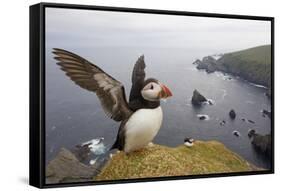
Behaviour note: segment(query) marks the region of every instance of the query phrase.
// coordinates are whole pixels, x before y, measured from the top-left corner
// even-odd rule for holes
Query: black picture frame
[[[237,176],[247,175],[270,174],[274,173],[274,17],[251,16],[247,15],[234,15],[228,14],[206,13],[189,12],[165,10],[141,9],[132,8],[114,7],[95,6],[67,4],[45,3],[41,3],[30,6],[30,135],[29,176],[30,185],[40,188],[47,188],[73,186],[95,185],[104,184],[129,183],[135,182],[158,181],[183,179],[206,178],[214,177]],[[272,166],[271,170],[232,173],[224,173],[200,175],[178,176],[172,177],[150,178],[134,179],[126,180],[90,182],[53,184],[46,184],[45,180],[45,104],[45,8],[62,8],[69,9],[92,10],[112,11],[134,13],[147,13],[186,16],[209,17],[220,18],[256,20],[271,21],[271,76],[272,92],[271,96],[272,110],[271,128],[272,136],[271,142],[272,148],[272,154],[271,158],[272,162]]]

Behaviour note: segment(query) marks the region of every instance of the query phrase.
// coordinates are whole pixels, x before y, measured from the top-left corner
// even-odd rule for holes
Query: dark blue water
[[[267,117],[263,117],[260,111],[264,109],[271,110],[271,103],[265,95],[266,89],[257,87],[241,79],[232,77],[229,81],[228,77],[219,72],[208,74],[203,71],[198,71],[192,63],[196,59],[211,54],[208,50],[181,49],[165,48],[151,48],[143,47],[117,48],[99,47],[75,48],[65,45],[59,47],[72,51],[90,60],[124,84],[128,98],[130,88],[131,72],[135,62],[140,54],[144,54],[147,67],[146,71],[147,77],[153,77],[158,79],[169,87],[173,93],[173,97],[161,103],[164,114],[163,125],[155,139],[154,143],[172,146],[182,145],[184,137],[190,137],[201,140],[216,140],[225,144],[228,148],[237,153],[250,162],[260,167],[270,168],[270,162],[256,154],[251,145],[247,134],[249,129],[255,129],[258,133],[266,134],[271,132],[271,120]],[[54,157],[61,147],[71,148],[75,145],[99,137],[105,137],[105,145],[111,145],[114,141],[118,130],[119,124],[112,120],[107,118],[103,111],[95,94],[79,87],[66,77],[56,64],[51,54],[51,48],[55,44],[47,44],[46,53],[46,156],[48,161]],[[190,102],[194,88],[213,101],[215,105],[206,105],[200,108],[194,108]],[[229,109],[235,109],[237,116],[235,120],[230,120],[228,115]],[[198,119],[197,114],[206,114],[211,118],[205,122]],[[243,122],[242,118],[253,120],[255,124]],[[240,131],[241,136],[237,137],[232,134],[234,130]],[[223,120],[227,121],[223,127],[219,123]]]

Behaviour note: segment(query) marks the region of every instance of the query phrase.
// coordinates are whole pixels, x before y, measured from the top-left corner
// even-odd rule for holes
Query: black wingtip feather
[[[59,52],[63,52],[65,50],[57,48],[53,48],[52,53],[57,55]]]
[[[63,51],[61,52],[65,51],[68,52],[66,50],[58,48],[53,48],[53,52],[54,52]]]
[[[60,56],[60,54],[67,55],[73,57],[77,59],[83,59],[83,58],[74,53],[63,49],[57,48],[53,48],[53,49],[52,53],[56,55]]]

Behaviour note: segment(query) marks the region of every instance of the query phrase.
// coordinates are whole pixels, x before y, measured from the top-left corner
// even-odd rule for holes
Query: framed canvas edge
[[[42,176],[42,167],[43,169],[42,161],[43,157],[42,156],[42,125],[41,117],[42,113],[42,90],[41,92],[42,84],[41,80],[42,78],[42,51],[42,47],[41,43],[42,39],[41,35],[42,27],[42,13],[41,9],[42,5],[38,4],[29,7],[29,65],[30,63],[29,72],[30,70],[29,79],[29,135],[29,184],[33,186],[41,188],[43,187]]]
[[[39,22],[39,26],[36,27],[39,33],[39,38],[35,40],[31,33],[33,23],[31,19],[32,15],[30,14],[30,83],[30,133],[29,146],[30,150],[29,167],[29,178],[30,176],[29,184],[39,188],[50,188],[76,186],[99,185],[111,184],[130,183],[159,181],[178,180],[204,178],[226,177],[252,175],[256,175],[273,174],[275,170],[274,159],[274,141],[275,137],[274,130],[274,94],[275,90],[274,77],[275,72],[274,67],[274,17],[262,16],[240,15],[229,14],[207,13],[167,10],[145,9],[133,8],[87,5],[53,3],[45,3],[41,3],[30,6],[30,12],[32,8],[39,10]],[[119,12],[140,13],[157,14],[191,16],[236,19],[271,21],[271,87],[272,85],[271,102],[272,113],[271,126],[272,138],[271,169],[260,171],[237,172],[225,173],[218,173],[198,175],[176,176],[133,179],[102,181],[77,182],[70,183],[48,184],[45,183],[45,126],[45,8],[59,8],[74,9],[91,10],[112,11]],[[34,141],[39,145],[39,148],[33,145],[35,136],[38,136],[38,140]],[[36,170],[38,176],[35,181],[30,177],[35,177],[34,173]],[[39,62],[39,68],[34,69],[35,62]],[[39,95],[39,99],[31,100],[37,95]],[[34,50],[34,45],[39,46],[38,50]],[[35,121],[39,126],[39,132],[38,130],[38,126],[34,125]],[[32,82],[32,79],[37,79],[36,82]],[[34,73],[39,72],[39,76]],[[36,110],[40,114],[36,114]],[[35,116],[39,115],[39,119]]]

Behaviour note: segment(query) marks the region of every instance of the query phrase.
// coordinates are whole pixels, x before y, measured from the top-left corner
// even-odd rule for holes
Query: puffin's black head
[[[160,101],[160,99],[165,99],[171,96],[172,96],[172,94],[168,87],[161,83],[157,80],[153,78],[148,78],[144,83],[143,87],[141,91],[142,96],[145,100],[152,101]]]
[[[194,141],[194,139],[192,138],[185,138],[184,140],[185,144],[186,142],[191,143],[195,142]]]

